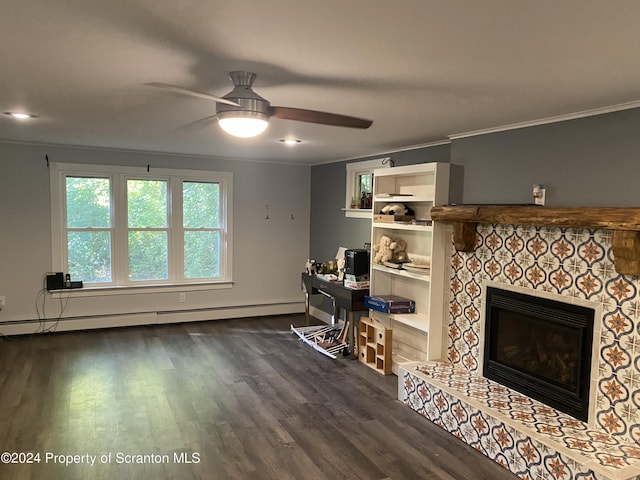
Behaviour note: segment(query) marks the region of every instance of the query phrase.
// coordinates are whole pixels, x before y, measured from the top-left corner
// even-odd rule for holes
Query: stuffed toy
[[[396,215],[413,215],[413,211],[405,205],[400,203],[392,203],[386,205],[382,208],[380,212],[381,214]]]
[[[399,263],[408,261],[406,250],[407,242],[400,238],[392,238],[386,235],[382,235],[377,243],[372,248],[375,253],[373,259],[373,263],[382,264],[385,262],[392,262]]]
[[[345,258],[343,257],[337,259],[338,278],[339,280],[343,280],[345,275]]]
[[[393,251],[391,261],[398,263],[407,262],[408,260],[406,249],[407,244],[406,241],[400,238],[396,238],[392,240],[389,246],[390,250]]]
[[[391,260],[393,253],[390,247],[392,241],[391,237],[386,235],[382,235],[379,240],[376,244],[371,247],[375,254],[372,261],[377,264],[381,264],[387,261]]]
[[[312,259],[308,259],[305,266],[306,267],[306,271],[308,275],[315,275],[317,272],[316,261]]]

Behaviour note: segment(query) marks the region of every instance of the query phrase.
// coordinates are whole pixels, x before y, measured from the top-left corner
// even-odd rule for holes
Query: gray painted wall
[[[310,167],[201,157],[85,148],[0,143],[0,295],[6,296],[7,306],[0,311],[0,321],[28,320],[38,318],[34,303],[39,290],[43,287],[44,275],[52,269],[49,174],[45,161],[45,153],[53,162],[90,163],[165,168],[178,168],[232,172],[234,176],[234,211],[233,226],[234,286],[230,289],[188,292],[186,303],[178,303],[178,293],[133,294],[104,297],[71,298],[66,312],[67,316],[102,315],[150,311],[171,311],[295,302],[305,300],[300,288],[300,274],[308,257],[309,234],[309,199]],[[49,300],[49,315],[58,311],[55,300]],[[269,207],[269,220],[265,220],[267,204]]]
[[[532,192],[533,184],[540,183],[546,186],[547,206],[640,206],[640,108],[568,121],[455,140],[451,143],[451,163],[464,166],[464,187],[463,202],[468,203],[529,203],[533,201]]]

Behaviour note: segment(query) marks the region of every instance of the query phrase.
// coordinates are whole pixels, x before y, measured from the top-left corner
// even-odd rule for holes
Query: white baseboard
[[[304,313],[304,303],[300,302],[294,303],[243,306],[239,307],[231,307],[190,311],[168,312],[160,312],[156,323],[161,324],[213,320],[274,315],[279,315],[300,313]]]
[[[206,309],[191,311],[165,312],[154,312],[69,318],[38,320],[7,321],[0,323],[0,335],[6,336],[35,334],[45,332],[57,332],[120,327],[189,322],[275,315],[295,314],[304,313],[304,303],[300,302],[289,303],[227,307],[216,309]]]

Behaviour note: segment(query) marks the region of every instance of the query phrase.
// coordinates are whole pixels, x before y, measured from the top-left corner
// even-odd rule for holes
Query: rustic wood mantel
[[[474,251],[476,238],[476,227],[478,223],[503,224],[517,224],[539,226],[550,226],[570,228],[592,228],[612,230],[612,245],[616,272],[623,274],[640,275],[640,208],[590,207],[555,208],[536,206],[502,205],[460,205],[456,206],[434,206],[431,210],[431,220],[453,223],[453,239],[456,250],[466,252]]]

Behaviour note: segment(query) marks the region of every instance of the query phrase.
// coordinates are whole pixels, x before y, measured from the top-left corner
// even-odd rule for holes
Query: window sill
[[[171,284],[162,284],[139,286],[95,286],[72,289],[53,290],[49,292],[53,298],[84,297],[91,297],[117,295],[131,295],[181,292],[214,290],[223,289],[229,289],[233,287],[233,281],[208,283]]]
[[[358,209],[344,208],[342,209],[345,213],[345,217],[356,218],[366,218],[371,219],[372,217],[372,209]]]

